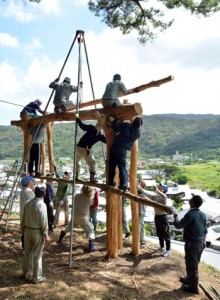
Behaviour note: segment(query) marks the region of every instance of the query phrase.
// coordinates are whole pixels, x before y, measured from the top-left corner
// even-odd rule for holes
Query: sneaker
[[[167,257],[171,256],[171,251],[170,250],[166,250],[162,255],[163,257]]]
[[[124,239],[128,239],[131,235],[130,233],[126,233]]]
[[[40,283],[45,282],[46,281],[46,277],[41,276],[41,278],[40,276],[37,280],[36,278],[33,279],[33,283],[37,284]]]
[[[166,249],[161,247],[159,248],[154,252],[160,253],[163,253],[165,250]]]

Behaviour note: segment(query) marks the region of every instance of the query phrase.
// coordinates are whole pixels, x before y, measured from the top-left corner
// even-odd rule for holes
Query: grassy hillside
[[[193,154],[194,159],[201,158],[207,160],[215,159],[217,160],[220,154],[220,117],[216,115],[188,115],[169,114],[165,115],[159,115],[143,116],[144,123],[141,136],[139,140],[139,157],[143,159],[165,156],[170,157],[177,151],[183,154]],[[23,136],[20,128],[8,126],[0,126],[0,142],[1,144],[0,159],[4,159],[9,158],[16,159],[22,156],[23,150]],[[55,157],[66,156],[73,157],[75,133],[75,122],[68,123],[56,123],[54,126],[53,141]],[[93,148],[98,158],[102,153],[101,145],[100,143]],[[77,142],[83,133],[79,128],[78,133]]]

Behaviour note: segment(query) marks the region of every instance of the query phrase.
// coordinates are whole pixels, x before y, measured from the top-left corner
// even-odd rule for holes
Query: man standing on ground
[[[45,188],[37,186],[35,190],[35,197],[26,203],[24,209],[24,213],[21,226],[24,237],[24,257],[23,274],[26,279],[29,280],[32,278],[33,283],[37,284],[42,282],[46,280],[46,278],[42,276],[42,258],[44,243],[49,240],[48,233],[48,227],[47,210],[43,198],[45,195]]]
[[[54,227],[58,226],[59,222],[59,217],[62,206],[64,210],[65,221],[65,225],[67,225],[69,222],[69,206],[68,197],[69,189],[70,187],[68,182],[63,181],[59,181],[56,194],[56,211],[54,221]],[[70,176],[68,172],[66,171],[64,172],[63,177],[61,176],[57,170],[56,166],[54,164],[54,169],[56,177],[62,179],[60,178],[66,179],[64,180],[69,180]]]
[[[199,209],[203,202],[202,198],[198,195],[192,194],[192,197],[189,201],[190,209],[182,219],[178,221],[178,215],[174,212],[174,226],[178,229],[183,228],[183,236],[185,243],[185,253],[186,273],[186,277],[182,276],[180,277],[180,281],[184,284],[183,287],[184,290],[190,293],[197,294],[199,293],[198,286],[199,281],[198,266],[203,251],[205,247],[205,242],[207,231],[207,223],[205,214]]]

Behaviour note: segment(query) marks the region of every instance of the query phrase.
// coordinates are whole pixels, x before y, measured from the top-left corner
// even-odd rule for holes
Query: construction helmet
[[[64,82],[66,82],[70,84],[71,80],[69,77],[65,77],[63,81]]]
[[[113,77],[114,82],[116,80],[121,80],[121,75],[119,74],[115,74]]]

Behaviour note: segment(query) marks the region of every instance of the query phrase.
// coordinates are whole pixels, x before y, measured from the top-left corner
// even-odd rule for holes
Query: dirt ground
[[[90,254],[87,249],[87,241],[80,228],[74,229],[74,236],[72,262],[72,268],[69,268],[69,260],[70,240],[68,234],[62,244],[56,243],[61,227],[56,228],[50,236],[51,240],[45,247],[43,258],[43,271],[48,281],[37,285],[26,281],[22,278],[22,272],[23,250],[21,249],[19,228],[18,221],[17,224],[9,224],[7,232],[5,234],[5,225],[0,224],[0,300],[13,299],[49,299],[53,300],[60,299],[64,300],[69,299],[83,299],[96,300],[101,299],[106,300],[110,299],[129,300],[138,299],[143,300],[158,299],[162,300],[173,299],[209,299],[200,287],[200,295],[193,295],[182,291],[179,276],[184,274],[185,267],[183,255],[173,251],[171,257],[165,259],[154,252],[157,246],[149,242],[146,246],[142,247],[140,255],[135,257],[130,254],[131,250],[131,239],[123,242],[123,248],[119,252],[119,257],[115,259],[106,259],[106,234],[101,229],[97,231],[96,245],[97,251]],[[208,287],[213,286],[219,290],[220,288],[220,273],[212,268],[200,263],[200,281],[204,282]]]

